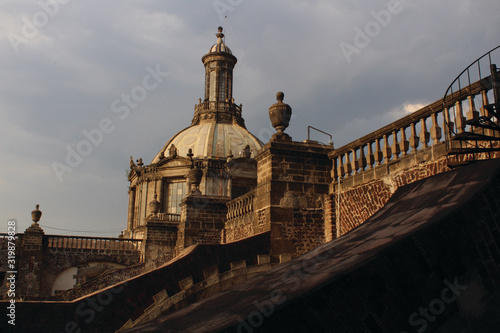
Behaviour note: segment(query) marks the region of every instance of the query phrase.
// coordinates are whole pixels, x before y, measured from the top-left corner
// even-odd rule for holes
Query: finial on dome
[[[218,34],[217,32],[216,37],[219,37],[217,38],[221,39],[225,36],[224,35],[222,31],[223,31],[223,27],[221,26],[220,26],[218,28]]]
[[[284,98],[284,93],[282,92],[277,92],[276,97],[277,101],[279,102],[283,102]]]

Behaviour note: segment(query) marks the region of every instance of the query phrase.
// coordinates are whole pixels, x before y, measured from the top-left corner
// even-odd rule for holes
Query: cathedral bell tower
[[[218,27],[217,42],[210,48],[209,52],[202,57],[202,61],[205,67],[205,94],[203,102],[200,98],[199,104],[195,105],[195,114],[191,125],[216,122],[214,123],[236,124],[245,127],[243,118],[241,116],[241,106],[236,105],[232,96],[233,80],[233,69],[238,59],[233,55],[231,51],[224,41],[223,27]]]

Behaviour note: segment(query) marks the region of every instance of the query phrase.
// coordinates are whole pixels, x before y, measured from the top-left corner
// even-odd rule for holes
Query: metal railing
[[[475,119],[482,117],[486,117],[498,123],[500,121],[489,111],[488,106],[495,104],[497,113],[499,109],[498,105],[499,101],[498,90],[499,85],[496,66],[491,59],[500,60],[500,44],[474,61],[459,74],[448,87],[443,98],[443,108],[447,109],[445,121],[445,139],[449,148],[451,148],[450,141],[454,135],[462,133],[474,129],[467,127],[466,120]],[[473,90],[474,82],[478,82],[484,87],[479,91]],[[468,103],[468,111],[464,116],[462,101]],[[475,106],[481,104],[479,111]],[[493,103],[489,102],[493,99]],[[449,112],[451,110],[451,118]],[[490,130],[489,134],[493,134]]]

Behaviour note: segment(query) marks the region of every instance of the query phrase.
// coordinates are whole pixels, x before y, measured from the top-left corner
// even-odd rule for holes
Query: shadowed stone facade
[[[477,246],[475,263],[488,292],[493,293],[498,279],[498,270],[484,271],[497,259],[498,179],[498,162],[477,162],[499,157],[500,134],[498,104],[500,81],[496,66],[490,75],[378,130],[340,148],[310,140],[294,141],[285,131],[291,118],[292,107],[284,102],[284,93],[278,92],[268,115],[276,133],[264,144],[246,129],[240,105],[233,103],[233,70],[237,61],[225,41],[220,27],[216,42],[202,59],[205,69],[205,95],[195,107],[192,125],[172,136],[148,166],[140,159],[130,159],[128,216],[125,229],[118,238],[108,238],[46,235],[38,224],[41,213],[37,208],[33,213],[33,224],[22,234],[18,234],[16,259],[19,264],[18,303],[22,311],[40,311],[34,316],[21,312],[26,331],[38,331],[46,325],[53,331],[68,330],[62,323],[54,321],[48,314],[58,312],[68,318],[69,330],[82,328],[87,332],[113,332],[119,329],[134,331],[159,317],[174,313],[168,320],[182,328],[192,325],[176,318],[183,308],[194,319],[197,315],[191,305],[221,292],[219,306],[229,306],[224,291],[233,288],[229,295],[241,285],[248,300],[269,294],[266,277],[277,288],[289,283],[289,275],[299,274],[300,294],[292,290],[286,295],[292,302],[278,311],[273,319],[262,324],[262,331],[278,332],[280,327],[301,327],[299,322],[281,323],[287,316],[302,318],[318,332],[329,327],[348,332],[353,330],[383,332],[403,326],[406,312],[392,320],[389,314],[399,304],[390,297],[408,298],[404,310],[417,303],[416,296],[401,289],[391,289],[402,276],[404,269],[424,262],[413,252],[416,248],[429,263],[440,254],[428,254],[425,249],[439,248],[438,234],[456,218],[462,218],[458,238],[467,247]],[[410,281],[417,283],[419,275],[427,279],[420,290],[435,290],[433,276],[445,271],[467,276],[468,270],[453,269],[440,262],[412,275]],[[79,312],[83,306],[95,304],[96,300],[104,307],[88,321]],[[205,322],[237,332],[234,313],[229,313],[226,327],[204,317]],[[450,241],[441,250],[448,252],[441,259],[448,262],[459,249]],[[481,215],[481,220],[463,210],[448,212],[448,207],[458,203]],[[75,280],[75,288],[56,288],[63,275]],[[385,276],[378,270],[389,262],[399,265],[397,270]],[[418,237],[420,223],[439,224]],[[330,327],[312,323],[317,313]],[[464,239],[464,230],[486,230]],[[248,315],[248,305],[240,302],[239,315]],[[475,191],[472,203],[465,199],[468,187]],[[6,236],[1,235],[1,252],[6,253]],[[5,281],[7,266],[2,258],[1,273]],[[480,165],[488,169],[487,180],[482,178]],[[481,97],[480,111],[475,110],[474,99]],[[448,195],[446,184],[448,177],[451,191],[461,197]],[[313,305],[312,310],[299,313],[309,302]],[[411,249],[402,248],[396,241],[405,241]],[[436,202],[425,202],[427,193],[431,194]],[[418,207],[423,207],[422,222],[414,219],[421,213]],[[398,259],[397,253],[404,253],[407,263]],[[469,103],[469,112],[463,112],[462,103]],[[384,298],[390,309],[374,299]],[[0,290],[5,295],[8,284],[4,283]],[[480,245],[483,240],[489,242],[488,249]],[[403,202],[414,210],[404,211]],[[346,272],[351,277],[336,280]],[[371,294],[364,285],[376,288]],[[391,250],[375,260],[386,248]],[[312,266],[305,258],[316,259]],[[477,181],[468,182],[468,174]]]

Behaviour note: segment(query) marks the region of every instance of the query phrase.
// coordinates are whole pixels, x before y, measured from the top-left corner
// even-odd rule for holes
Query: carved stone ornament
[[[154,198],[149,204],[151,213],[153,216],[157,216],[158,213],[160,208],[160,203],[157,199],[157,195],[155,192],[154,197]]]
[[[32,220],[32,221],[36,223],[39,222],[41,217],[42,213],[39,209],[39,204],[37,204],[36,207],[36,209],[31,212]]]
[[[242,152],[242,157],[246,158],[250,158],[251,156],[251,150],[249,145],[246,145],[243,151]]]
[[[199,189],[199,185],[201,182],[203,175],[203,171],[197,167],[194,167],[189,171],[188,176],[188,184],[190,184],[189,195],[199,195],[202,193]]]
[[[133,170],[134,170],[136,165],[135,164],[133,160],[133,158],[134,157],[130,156],[130,169]]]
[[[177,153],[177,149],[174,144],[172,144],[169,149],[169,157],[172,159],[176,158],[178,154]]]
[[[276,130],[277,132],[273,138],[287,137],[289,136],[283,133],[285,129],[289,126],[289,122],[291,118],[292,112],[291,108],[287,103],[283,103],[284,95],[283,91],[276,93],[277,103],[273,104],[269,109],[269,115],[272,125]]]

